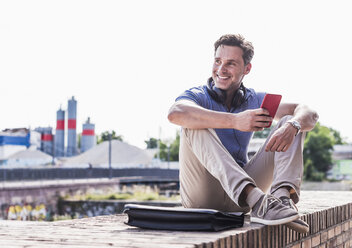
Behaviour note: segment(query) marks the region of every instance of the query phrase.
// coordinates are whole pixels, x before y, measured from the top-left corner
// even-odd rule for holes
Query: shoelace
[[[258,209],[257,213],[258,217],[263,217],[269,208],[271,204],[275,203],[276,202],[282,203],[282,201],[278,198],[272,195],[265,195]]]
[[[289,199],[290,206],[298,212],[298,208],[297,208],[292,199]]]

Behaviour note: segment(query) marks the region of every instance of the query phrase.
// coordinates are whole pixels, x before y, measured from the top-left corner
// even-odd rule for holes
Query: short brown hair
[[[227,34],[222,36],[214,43],[215,51],[216,53],[217,48],[222,45],[232,46],[236,46],[242,49],[243,53],[243,58],[245,66],[246,65],[250,63],[253,57],[254,53],[254,48],[251,42],[245,40],[243,36],[239,34]]]

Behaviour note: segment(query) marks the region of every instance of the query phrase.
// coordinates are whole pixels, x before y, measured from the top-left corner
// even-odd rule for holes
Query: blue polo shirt
[[[247,88],[246,96],[246,100],[239,106],[235,108],[233,107],[228,111],[227,107],[223,104],[214,100],[209,94],[207,90],[207,85],[202,85],[204,86],[194,87],[186,91],[176,98],[176,101],[183,99],[190,100],[203,107],[212,110],[221,112],[225,112],[238,113],[244,111],[248,109],[255,109],[260,108],[262,102],[265,95],[263,92],[257,93],[253,89]],[[232,129],[214,129],[216,132],[222,143],[226,148],[238,164],[242,167],[248,162],[248,156],[247,154],[249,142],[254,132],[243,132],[238,130]]]

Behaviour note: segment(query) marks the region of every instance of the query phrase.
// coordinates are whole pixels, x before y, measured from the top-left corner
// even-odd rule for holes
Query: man
[[[183,206],[189,208],[209,208],[224,211],[251,211],[251,221],[268,225],[286,224],[291,228],[299,232],[308,232],[309,225],[300,219],[294,203],[298,203],[303,172],[303,159],[302,155],[305,132],[313,129],[318,119],[317,113],[304,105],[281,103],[275,117],[278,121],[263,146],[249,162],[247,155],[248,145],[254,131],[260,131],[272,121],[268,111],[260,107],[265,94],[256,92],[252,89],[243,86],[242,80],[251,70],[251,62],[254,52],[253,46],[240,35],[223,35],[215,44],[215,53],[212,74],[206,85],[192,88],[180,95],[170,109],[168,116],[169,121],[182,127],[180,147],[180,192]]]

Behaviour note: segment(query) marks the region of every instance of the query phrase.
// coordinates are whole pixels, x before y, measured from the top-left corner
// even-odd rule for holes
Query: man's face
[[[245,65],[242,57],[243,53],[242,49],[235,46],[231,46],[221,45],[216,49],[215,55],[212,73],[212,77],[217,88],[228,91],[228,93],[232,93],[238,89],[241,83],[244,76],[249,73],[251,67],[251,63]]]

